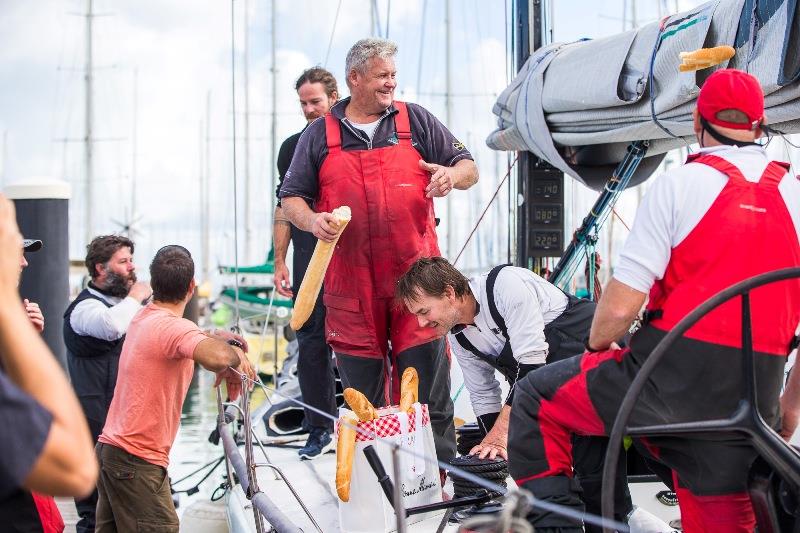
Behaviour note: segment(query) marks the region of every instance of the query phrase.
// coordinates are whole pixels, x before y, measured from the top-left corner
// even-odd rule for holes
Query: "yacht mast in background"
[[[451,0],[445,0],[445,79],[446,83],[445,92],[445,123],[448,127],[452,127],[452,77],[451,54]],[[452,223],[452,195],[448,194],[446,197],[446,228],[447,232],[446,243],[446,256],[452,261],[454,257],[454,250],[452,245],[454,229]]]
[[[244,255],[243,260],[247,263],[250,259],[253,241],[252,210],[252,186],[250,168],[250,124],[249,119],[250,115],[249,96],[249,0],[245,0],[244,5],[244,56],[243,60],[244,88],[244,195],[244,215],[245,237]]]
[[[86,25],[85,69],[84,73],[85,91],[85,121],[84,148],[86,180],[85,231],[86,244],[90,242],[94,233],[92,212],[94,188],[93,179],[93,139],[92,135],[93,117],[93,63],[92,40],[93,0],[87,0],[87,7],[85,15]]]
[[[276,18],[276,4],[277,0],[272,0],[270,21],[271,27],[271,65],[270,69],[271,75],[271,120],[270,131],[271,149],[270,168],[268,174],[271,177],[270,182],[270,190],[267,192],[270,199],[270,208],[268,216],[272,224],[271,218],[274,212],[276,203],[275,190],[276,190],[277,154],[277,76],[278,72],[276,58],[276,33],[277,29]]]

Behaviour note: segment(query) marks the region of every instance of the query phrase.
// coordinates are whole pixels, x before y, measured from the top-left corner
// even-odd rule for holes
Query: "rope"
[[[263,349],[262,349],[268,327],[269,319],[272,311],[276,290],[273,286],[271,293],[268,309],[265,315],[264,324],[259,337],[259,348],[263,354]],[[255,370],[258,374],[261,357],[257,358]],[[272,370],[274,371],[273,379],[277,381],[277,367]],[[277,330],[278,325],[276,319],[275,323],[275,327]],[[275,354],[275,360],[277,360],[277,353]],[[251,321],[252,317],[250,317]]]
[[[362,435],[391,447],[395,447],[395,443],[387,439],[377,436],[374,430],[370,432],[359,428],[343,421],[339,421],[337,417],[307,404],[300,400],[283,394],[277,390],[266,386],[259,378],[252,380],[245,374],[233,368],[229,368],[244,381],[260,387],[266,393],[270,392],[333,421],[350,428]],[[593,515],[582,513],[561,505],[539,500],[530,495],[525,494],[529,504],[540,509],[602,527],[614,528],[621,532],[628,532],[630,528],[625,524],[600,518]],[[432,459],[426,456],[406,447],[398,447],[399,451],[424,461],[430,465],[435,465],[439,468],[454,472],[460,477],[472,482],[490,491],[506,494],[508,489],[502,487],[474,474],[437,459]],[[252,439],[252,435],[248,434],[248,440]]]
[[[494,193],[484,209],[460,250],[456,257],[452,262],[455,267],[459,260],[476,231],[498,194],[500,190],[509,176],[518,159],[518,154],[512,162],[503,178],[498,185]]]
[[[618,213],[615,208],[612,208],[612,212],[615,216],[622,224],[626,229],[629,233],[631,230],[629,226],[625,221]]]
[[[682,138],[674,134],[665,126],[661,123],[656,114],[655,109],[655,103],[656,93],[655,86],[654,67],[656,56],[665,35],[664,31],[666,27],[676,23],[665,24],[670,17],[663,18],[659,26],[659,31],[653,49],[650,60],[650,66],[648,75],[648,79],[650,98],[650,112],[653,123],[669,136],[673,138],[683,140]],[[689,142],[683,141],[688,146]],[[675,22],[680,22],[684,19],[682,19]]]
[[[324,66],[327,68],[328,63],[333,41],[336,28],[342,3],[342,0],[339,0],[330,37],[326,54],[325,59]]]

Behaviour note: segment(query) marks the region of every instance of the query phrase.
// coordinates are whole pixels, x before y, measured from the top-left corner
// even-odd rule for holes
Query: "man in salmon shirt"
[[[394,301],[395,283],[418,257],[440,255],[435,224],[433,197],[444,197],[456,189],[466,190],[478,180],[478,170],[469,151],[430,112],[418,105],[395,100],[396,76],[395,62],[396,44],[382,39],[363,39],[354,44],[346,56],[346,82],[352,95],[333,106],[328,114],[309,125],[301,137],[279,194],[284,212],[295,227],[331,242],[337,233],[332,210],[343,205],[351,207],[352,219],[338,242],[325,277],[323,301],[326,308],[326,342],[333,348],[343,386],[360,390],[375,406],[384,406],[400,387],[392,387],[390,376],[400,376],[406,367],[415,367],[419,376],[419,401],[428,404],[438,459],[447,462],[456,453],[448,363],[443,335],[420,327],[415,317]]]
[[[150,266],[153,301],[137,313],[129,327],[119,362],[120,375],[104,428],[95,450],[100,464],[96,532],[139,531],[149,528],[178,533],[179,523],[171,497],[167,471],[170,450],[178,430],[183,403],[193,375],[195,362],[226,380],[231,400],[237,397],[241,387],[240,371],[255,380],[255,374],[244,353],[247,347],[240,335],[218,331],[216,335],[206,334],[190,321],[182,318],[185,307],[195,291],[194,264],[188,249],[172,244],[159,250]]]

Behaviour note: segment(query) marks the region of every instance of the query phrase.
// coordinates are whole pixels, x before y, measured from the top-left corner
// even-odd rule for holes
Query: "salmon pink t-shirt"
[[[197,345],[208,337],[193,323],[151,303],[138,312],[129,326],[120,357],[117,382],[104,429],[99,438],[100,442],[113,445],[149,462],[167,468],[169,460],[169,452],[177,434],[183,405],[194,371],[193,353]]]

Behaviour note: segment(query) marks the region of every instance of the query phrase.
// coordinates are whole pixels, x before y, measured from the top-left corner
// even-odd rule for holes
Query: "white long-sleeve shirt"
[[[545,339],[544,327],[566,311],[568,298],[561,290],[527,269],[509,266],[499,271],[494,287],[495,303],[499,313],[505,321],[514,358],[521,364],[544,364],[548,353],[548,345]],[[500,383],[496,377],[495,368],[460,345],[451,332],[449,338],[451,349],[461,367],[466,388],[469,392],[474,413],[478,416],[499,411],[502,406]],[[469,279],[469,286],[478,304],[474,324],[466,326],[460,331],[478,351],[490,356],[499,356],[507,342],[491,315],[486,290],[487,273]]]
[[[87,299],[82,301],[75,306],[70,317],[70,324],[77,335],[89,336],[108,341],[116,340],[124,336],[134,316],[142,307],[141,303],[131,297],[120,298],[108,296],[90,287],[87,290],[94,295],[109,303],[112,307],[108,307],[96,299]]]
[[[719,171],[705,164],[691,163],[669,171],[656,178],[639,208],[630,234],[621,253],[619,263],[612,275],[615,279],[641,292],[648,293],[656,279],[662,279],[670,259],[672,249],[682,242],[697,225],[718,197],[727,182],[727,177]],[[701,153],[722,157],[737,167],[747,180],[753,182],[758,181],[770,161],[764,148],[760,146],[717,146],[702,149]],[[795,228],[800,239],[800,181],[789,171],[779,184],[779,190],[792,218]]]

